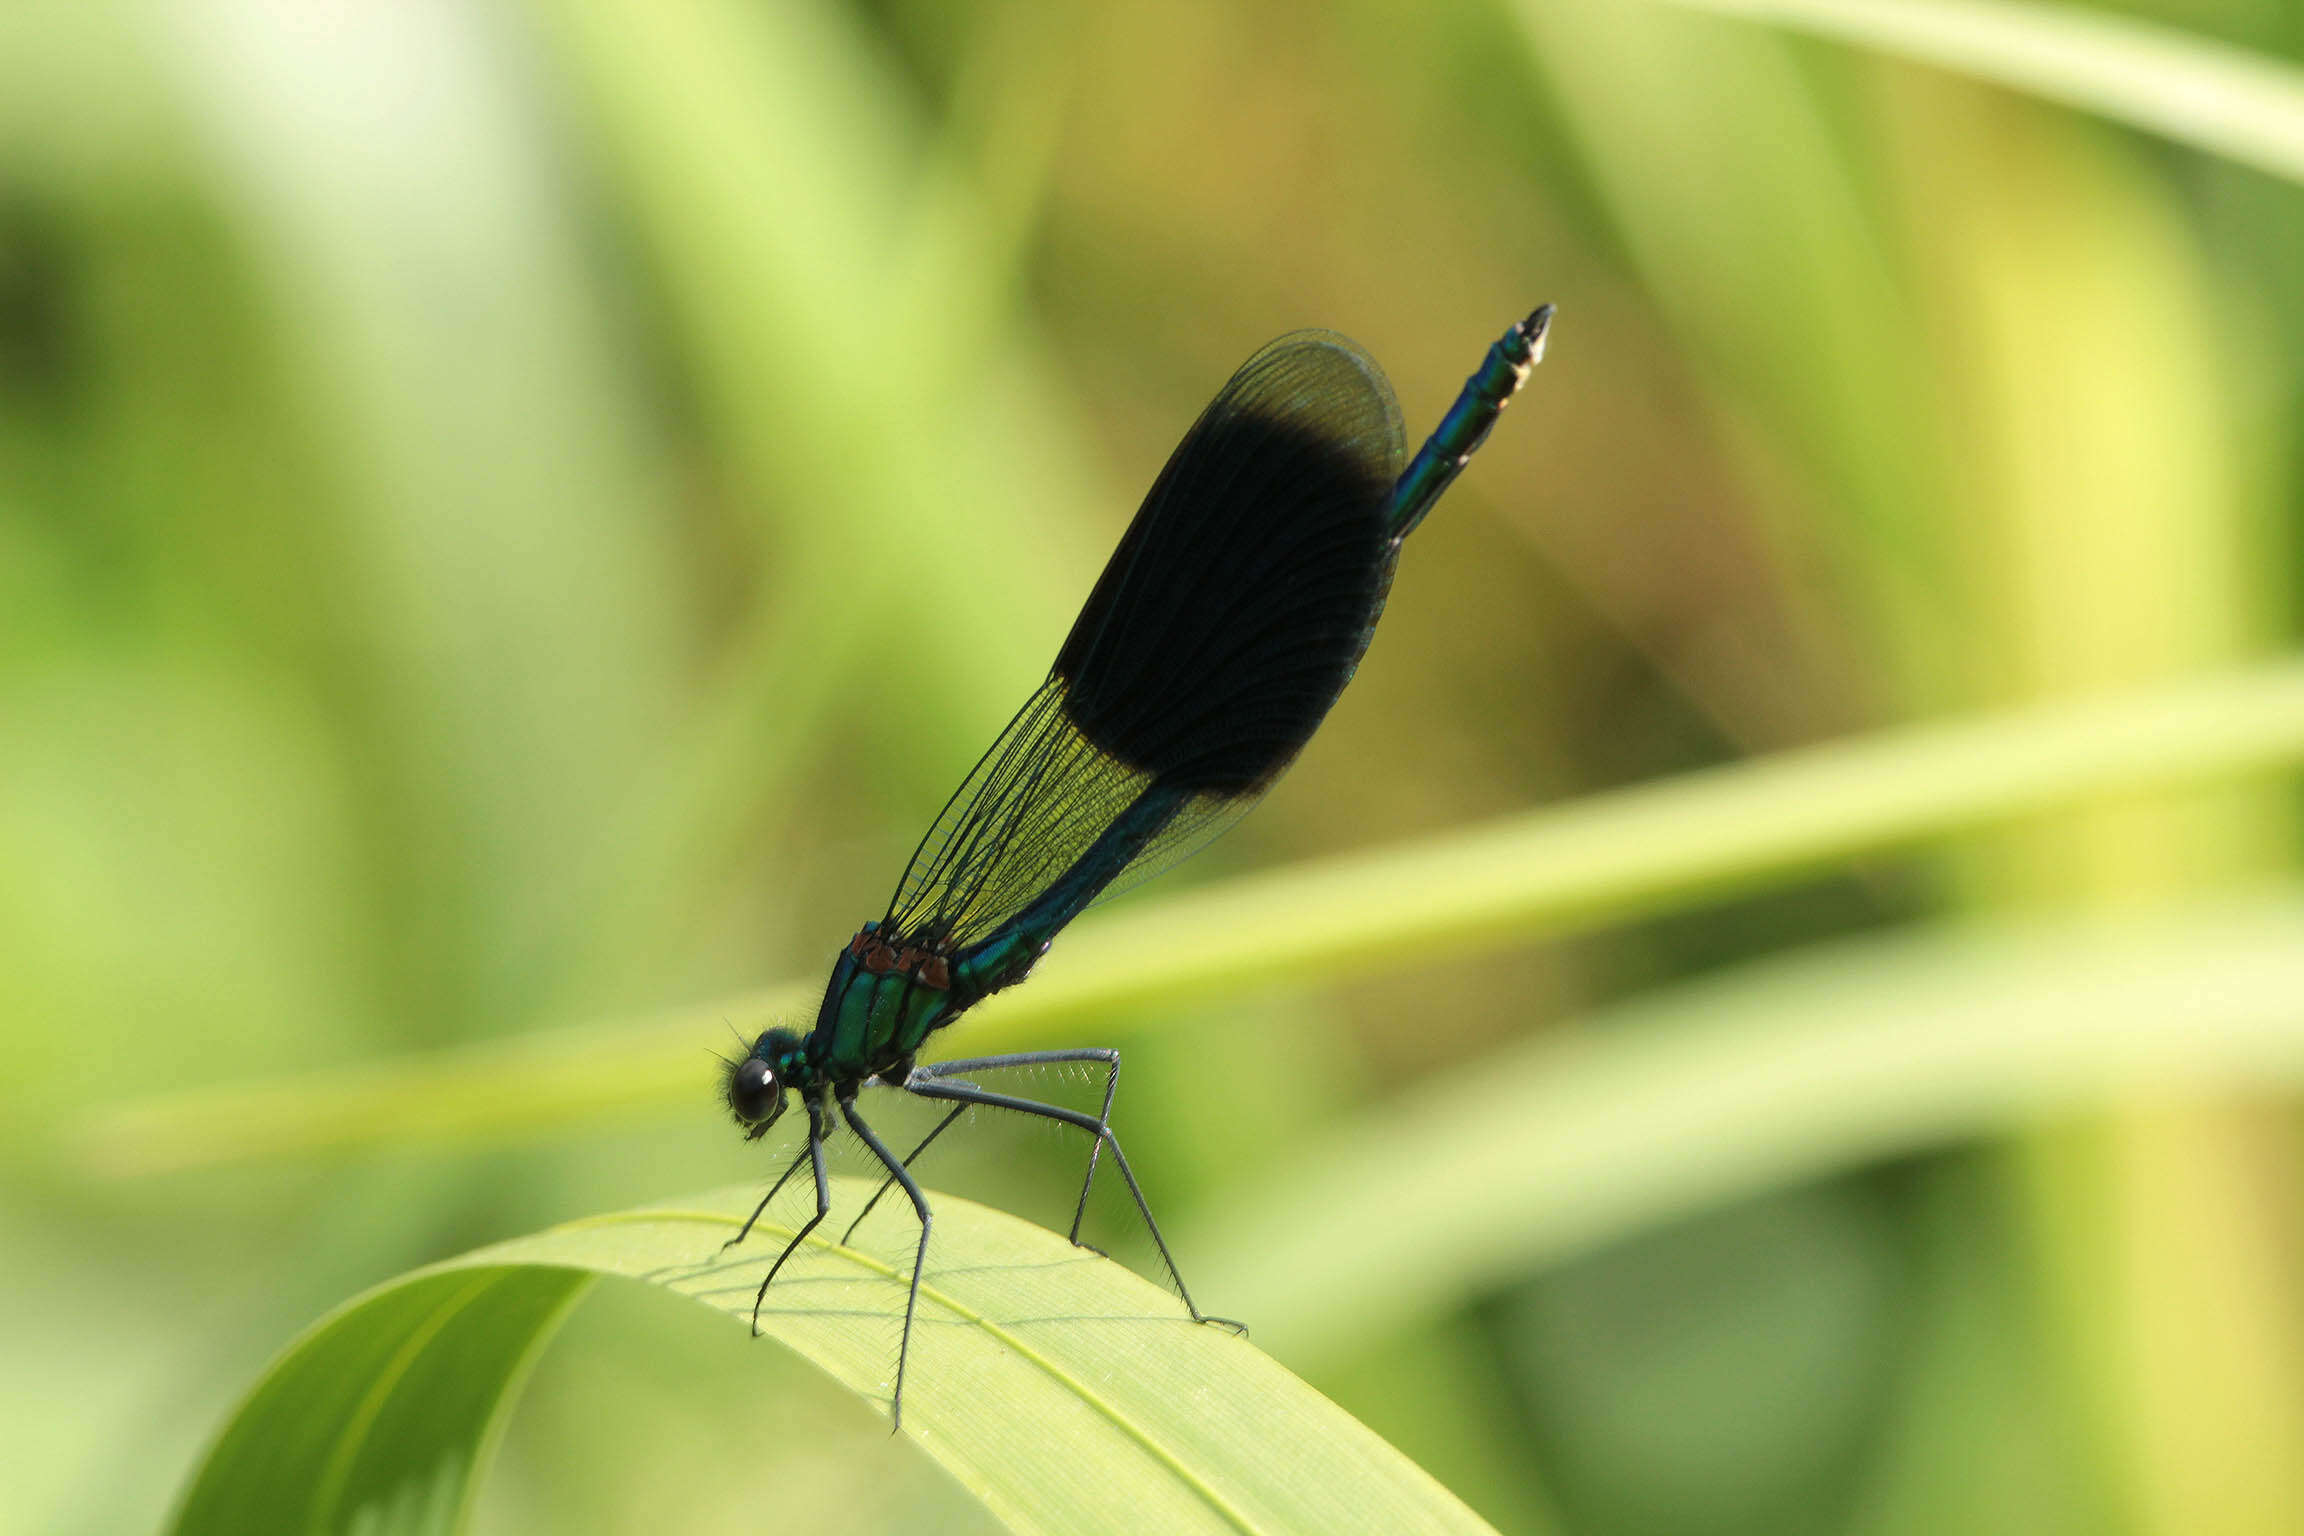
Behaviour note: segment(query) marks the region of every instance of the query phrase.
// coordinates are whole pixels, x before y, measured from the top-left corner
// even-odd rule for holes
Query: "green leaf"
[[[2304,69],[2154,24],[2076,6],[1973,0],[1670,0],[1689,9],[1746,17],[1893,53],[2099,114],[2291,180],[2304,182]]]
[[[1540,1039],[1424,1083],[1403,1102],[1357,1117],[1350,1135],[1307,1147],[1183,1238],[1201,1294],[1265,1328],[1265,1340],[1299,1363],[1387,1335],[1535,1270],[1701,1209],[2124,1098],[2294,1090],[2304,1082],[2304,894],[2288,889],[2248,901],[2111,921],[1993,931],[1933,931],[1836,944],[1655,993],[1582,1022],[1569,1040]]]
[[[904,1432],[1015,1531],[1308,1532],[1481,1532],[1489,1528],[1413,1463],[1241,1338],[1191,1322],[1174,1297],[1120,1267],[1029,1223],[941,1194],[904,1391]],[[536,1351],[596,1275],[642,1280],[746,1320],[764,1267],[793,1229],[764,1219],[734,1257],[720,1253],[757,1196],[746,1186],[678,1205],[588,1218],[413,1272],[347,1304],[290,1347],[246,1400],[197,1474],[174,1530],[193,1533],[449,1531],[461,1528],[503,1415]],[[761,1328],[885,1412],[904,1302],[911,1225],[889,1214],[863,1229],[871,1248],[805,1243],[770,1292]],[[870,1184],[838,1179],[838,1210],[857,1209]]]
[[[967,1021],[968,1050],[1003,1050],[1070,1042],[1065,1033],[1119,1010],[1285,980],[1329,984],[1669,910],[1897,848],[2095,799],[2261,774],[2304,760],[2304,662],[2284,661],[2167,688],[1892,731],[1611,792],[1430,838],[1213,885],[1084,923],[1060,942],[1031,984],[991,998]],[[297,1077],[180,1091],[98,1108],[64,1133],[63,1157],[120,1176],[376,1143],[518,1135],[637,1107],[697,1102],[697,1046],[726,1027],[794,1019],[822,993],[819,978],[638,1022],[557,1029]]]
[[[358,1299],[324,1320],[276,1361],[224,1430],[187,1495],[174,1528],[179,1532],[451,1531],[461,1528],[508,1407],[534,1357],[593,1278],[579,1269],[450,1266],[401,1278]]]

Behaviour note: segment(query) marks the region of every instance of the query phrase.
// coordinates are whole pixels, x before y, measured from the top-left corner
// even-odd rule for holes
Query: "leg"
[[[1110,1048],[1081,1048],[1010,1054],[1010,1055],[943,1062],[915,1070],[919,1076],[942,1079],[956,1072],[996,1068],[1091,1061],[1105,1064],[1108,1069],[1099,1121],[1109,1124],[1121,1063],[1120,1051]],[[1080,1231],[1104,1141],[1102,1135],[1093,1139],[1086,1174],[1068,1236],[1075,1245],[1080,1246]]]
[[[920,1223],[920,1234],[910,1281],[891,1406],[892,1429],[900,1429],[903,1382],[923,1266],[931,1232],[932,1215],[925,1196],[902,1162],[897,1161],[855,1109],[852,1096],[839,1100],[841,1114],[853,1131],[888,1169],[891,1177],[902,1185],[913,1206]]]
[[[965,1112],[966,1106],[956,1105],[901,1162],[906,1167],[921,1156],[930,1145]],[[840,1242],[845,1247],[857,1228],[881,1199],[895,1183],[894,1176],[886,1178],[842,1235]]]
[[[813,1230],[824,1220],[829,1211],[830,1201],[823,1145],[825,1128],[820,1107],[812,1100],[806,1104],[809,1121],[808,1141],[805,1152],[812,1165],[816,1198],[815,1214],[796,1231],[770,1267],[757,1291],[752,1316],[752,1332],[756,1338],[760,1332],[758,1319],[767,1290],[784,1264]]]
[[[809,1156],[809,1147],[804,1145],[787,1168],[751,1213],[736,1236],[722,1245],[724,1250],[741,1244],[784,1185]]]
[[[987,1092],[968,1084],[940,1081],[923,1070],[917,1070],[904,1085],[906,1091],[925,1098],[1012,1110],[1079,1127],[1110,1146],[1116,1163],[1153,1240],[1172,1285],[1196,1322],[1215,1322],[1245,1333],[1244,1324],[1202,1313],[1193,1302],[1114,1133],[1106,1122],[1078,1111],[1026,1099]]]

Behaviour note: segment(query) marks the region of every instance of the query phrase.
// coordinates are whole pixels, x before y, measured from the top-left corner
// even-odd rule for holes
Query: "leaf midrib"
[[[371,1384],[333,1448],[315,1489],[310,1512],[310,1528],[316,1533],[329,1531],[358,1454],[368,1443],[374,1423],[411,1368],[450,1322],[498,1283],[495,1273],[483,1273],[435,1307],[420,1326],[413,1328]]]

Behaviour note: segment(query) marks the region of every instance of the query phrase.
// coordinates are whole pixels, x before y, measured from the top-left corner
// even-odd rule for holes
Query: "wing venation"
[[[1237,371],[1172,454],[1072,628],[1049,676],[969,775],[916,852],[890,909],[889,928],[906,939],[959,950],[1005,924],[1066,871],[1153,784],[1191,797],[1156,837],[1096,875],[1106,896],[1175,863],[1235,821],[1299,752],[1351,676],[1382,606],[1394,559],[1384,515],[1405,455],[1398,409],[1380,370],[1356,345],[1329,332],[1299,332],[1270,343]]]

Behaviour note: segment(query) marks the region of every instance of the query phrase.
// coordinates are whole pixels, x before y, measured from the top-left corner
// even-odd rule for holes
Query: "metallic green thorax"
[[[979,964],[960,964],[930,948],[893,943],[882,936],[880,922],[867,922],[835,964],[808,1048],[812,1064],[821,1074],[838,1079],[875,1074],[905,1062],[933,1030],[947,1023],[984,994],[1021,979],[1038,953],[1002,955],[1013,975]]]
[[[883,921],[867,922],[837,960],[805,1052],[816,1076],[835,1082],[901,1072],[928,1036],[987,995],[1025,979],[1061,929],[1098,895],[1176,815],[1191,797],[1155,786],[1145,791],[1038,899],[981,941],[952,954],[929,939],[883,932]]]

